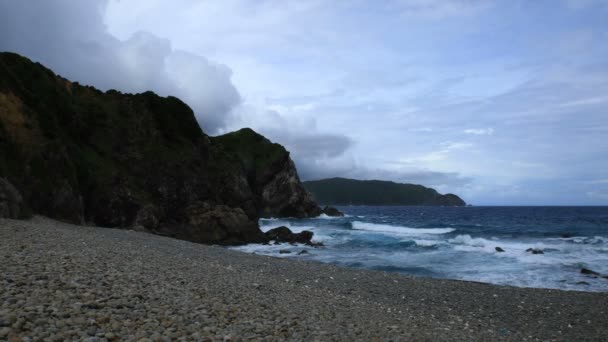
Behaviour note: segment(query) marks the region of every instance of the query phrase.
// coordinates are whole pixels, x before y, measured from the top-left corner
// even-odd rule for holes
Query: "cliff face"
[[[463,206],[467,204],[460,198],[453,194],[442,195],[432,188],[428,188],[420,185],[395,183],[387,181],[369,180],[364,181],[351,179],[339,178],[332,178],[323,180],[303,182],[304,187],[310,191],[319,203],[339,205],[416,205],[443,206]]]
[[[302,186],[294,164],[286,150],[281,145],[273,143],[250,129],[246,128],[221,136],[212,138],[212,142],[216,143],[223,148],[228,154],[236,156],[245,174],[253,192],[255,199],[256,208],[262,217],[310,217],[319,215],[322,211],[313,200],[311,194]]]
[[[111,227],[137,227],[153,232],[198,242],[221,243],[261,242],[264,238],[257,225],[259,216],[312,216],[318,208],[301,186],[288,153],[279,145],[273,144],[262,137],[254,148],[240,149],[234,146],[225,147],[221,145],[222,138],[210,138],[200,129],[190,108],[175,97],[162,98],[150,92],[132,95],[113,91],[103,92],[65,80],[39,64],[12,53],[0,53],[0,177],[5,178],[4,193],[18,191],[24,210],[74,223],[88,223]],[[271,159],[258,158],[255,152],[269,147],[277,153]],[[255,160],[255,177],[251,178],[250,169],[242,160]],[[290,199],[290,205],[276,202],[273,194]]]

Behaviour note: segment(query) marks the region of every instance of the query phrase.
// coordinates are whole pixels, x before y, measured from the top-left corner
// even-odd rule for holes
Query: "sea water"
[[[586,291],[608,291],[608,279],[580,274],[583,267],[608,276],[608,207],[415,207],[350,206],[338,208],[347,216],[336,218],[324,216],[310,219],[261,219],[260,224],[263,231],[285,225],[295,232],[309,230],[314,233],[313,241],[321,242],[326,246],[317,248],[300,245],[248,245],[235,248],[239,250],[278,257],[293,258],[336,264],[343,266],[404,273],[418,276],[476,281],[504,285]],[[526,252],[530,248],[542,249],[543,255]],[[291,250],[290,254],[278,253],[283,249]],[[307,254],[297,255],[303,250],[308,250]],[[496,247],[502,248],[505,252],[497,252]]]

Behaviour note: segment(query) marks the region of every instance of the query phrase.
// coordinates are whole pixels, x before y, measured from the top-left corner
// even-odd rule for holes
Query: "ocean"
[[[323,242],[324,248],[315,248],[299,245],[247,245],[233,248],[246,252],[329,263],[350,267],[396,272],[426,277],[466,280],[513,286],[585,291],[608,291],[608,279],[580,274],[583,267],[608,276],[608,207],[443,207],[348,206],[337,208],[347,215],[339,218],[323,216],[311,219],[261,219],[260,224],[263,231],[285,225],[295,232],[306,230],[314,232],[313,241]],[[544,250],[542,255],[525,251],[530,248]],[[279,254],[282,249],[291,250],[290,254]],[[497,252],[496,247],[502,248],[505,252]],[[297,254],[306,249],[308,254]]]

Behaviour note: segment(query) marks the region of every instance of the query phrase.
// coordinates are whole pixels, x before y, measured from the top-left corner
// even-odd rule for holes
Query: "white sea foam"
[[[315,218],[322,219],[338,219],[341,217],[335,216],[330,216],[324,213],[321,214],[317,217]]]
[[[441,241],[435,240],[430,240],[418,239],[414,239],[416,240],[412,240],[416,243],[416,245],[423,247],[432,247],[441,244]],[[406,241],[405,239],[404,241]]]
[[[608,244],[608,237],[597,236],[591,237],[582,237],[574,236],[576,237],[562,238],[554,238],[551,240],[557,240],[566,241],[578,244],[598,245],[603,244]]]
[[[459,235],[454,238],[447,241],[453,244],[455,244],[464,245],[474,247],[485,247],[489,244],[496,244],[496,242],[481,238],[473,238],[469,235]]]
[[[400,226],[396,226],[384,224],[377,224],[358,221],[354,221],[351,223],[353,230],[359,230],[375,232],[384,233],[390,233],[402,235],[408,235],[431,234],[444,234],[449,233],[454,231],[456,229],[450,228],[415,228]]]

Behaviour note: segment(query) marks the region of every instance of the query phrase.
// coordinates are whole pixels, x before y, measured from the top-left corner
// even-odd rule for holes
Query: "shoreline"
[[[608,340],[608,293],[503,286],[469,281],[418,277],[396,273],[343,267],[319,262],[271,257],[183,241],[135,231],[71,225],[40,217],[28,221],[0,220],[0,253],[2,279],[0,283],[0,340],[20,337],[110,341],[139,339],[166,340],[181,338],[188,340],[257,340],[264,341],[297,340],[478,340]]]

